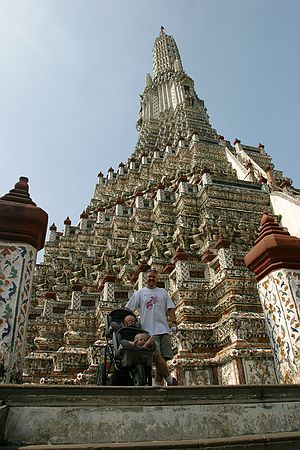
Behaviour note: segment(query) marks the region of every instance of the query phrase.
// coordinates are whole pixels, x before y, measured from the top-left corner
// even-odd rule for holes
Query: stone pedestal
[[[35,203],[31,200],[28,191],[28,179],[22,176],[19,181],[9,193],[0,198],[0,335],[1,339],[0,350],[0,379],[2,383],[21,383],[26,339],[26,332],[31,289],[37,251],[43,248],[44,244],[48,217],[45,211],[37,207]]]
[[[255,273],[258,283],[258,289],[265,316],[268,331],[273,351],[279,382],[284,383],[300,383],[300,262],[300,239],[291,236],[278,225],[270,215],[264,214],[261,223],[260,234],[253,247],[245,258],[245,262],[249,269]]]

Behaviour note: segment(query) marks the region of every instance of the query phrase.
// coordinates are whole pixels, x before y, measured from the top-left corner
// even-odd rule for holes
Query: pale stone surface
[[[282,226],[286,228],[292,236],[296,236],[300,238],[300,202],[299,198],[296,198],[289,193],[277,192],[273,192],[270,197],[274,213],[281,216],[281,222]]]
[[[8,411],[8,406],[3,404],[3,402],[1,402],[0,405],[0,442],[2,442],[4,438],[5,427]]]
[[[151,388],[128,388],[75,389],[48,387],[37,389],[22,387],[18,390],[10,388],[0,391],[0,395],[6,400],[9,410],[5,431],[5,440],[15,444],[49,444],[156,441],[215,438],[285,432],[299,431],[300,403],[299,386],[265,386],[214,388],[169,388],[160,390]]]

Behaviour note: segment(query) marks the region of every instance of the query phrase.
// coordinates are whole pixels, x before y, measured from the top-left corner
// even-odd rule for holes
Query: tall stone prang
[[[45,240],[48,218],[47,214],[34,203],[29,196],[28,181],[27,177],[20,177],[14,188],[7,194],[0,198],[0,334],[1,338],[0,357],[0,382],[5,383],[21,383],[25,353],[28,315],[30,304],[30,298],[37,251],[43,248]]]
[[[37,267],[30,311],[25,377],[28,382],[37,382],[41,379],[58,383],[72,383],[79,379],[86,383],[95,383],[98,362],[103,358],[104,339],[103,335],[104,315],[114,308],[123,306],[134,291],[143,285],[147,268],[151,266],[159,271],[159,285],[167,288],[175,302],[179,331],[173,337],[174,357],[170,364],[181,385],[274,383],[279,382],[255,278],[245,265],[244,258],[257,236],[261,216],[265,211],[288,228],[300,217],[299,191],[292,186],[292,181],[275,168],[263,144],[255,146],[245,145],[238,139],[232,144],[212,128],[204,102],[197,96],[193,81],[185,72],[175,40],[162,29],[153,47],[153,75],[147,74],[145,88],[140,98],[140,110],[137,123],[138,137],[136,146],[126,162],[121,162],[117,168],[109,167],[106,176],[102,169],[98,174],[95,192],[75,226],[67,216],[62,232],[52,223],[43,263]],[[289,233],[299,233],[295,226]]]

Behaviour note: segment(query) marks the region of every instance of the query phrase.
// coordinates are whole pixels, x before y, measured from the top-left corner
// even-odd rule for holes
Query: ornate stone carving
[[[32,352],[34,332],[41,336],[42,323],[30,321],[28,348],[31,369],[27,373],[27,381],[36,380],[34,373],[42,374],[42,366],[53,364],[51,378],[63,383],[79,367],[91,383],[94,377],[87,376],[102,357],[104,315],[112,309],[124,305],[131,292],[144,284],[146,267],[153,266],[160,272],[159,283],[168,288],[176,304],[179,332],[174,338],[174,357],[171,364],[183,384],[217,384],[253,382],[274,382],[273,359],[254,277],[247,269],[243,260],[256,238],[261,214],[265,211],[271,212],[270,196],[256,177],[264,173],[267,179],[266,165],[271,159],[262,148],[244,146],[239,140],[233,147],[211,127],[204,103],[196,94],[193,81],[183,71],[177,46],[173,38],[162,31],[155,42],[153,55],[154,77],[147,76],[146,86],[141,98],[138,126],[139,134],[136,147],[127,162],[120,164],[118,171],[111,169],[107,175],[99,174],[95,192],[77,227],[67,223],[63,234],[51,227],[50,241],[46,245],[44,261],[36,275],[33,295],[39,305],[38,311],[48,307],[42,292],[55,288],[57,303],[68,302],[68,307],[60,314],[63,340],[59,349],[49,346],[44,348],[45,357],[41,358],[39,352]],[[248,173],[250,156],[252,168],[248,181],[239,178],[237,167],[241,167]],[[272,190],[276,187],[277,172],[272,169]],[[83,291],[72,291],[72,284],[80,282]],[[88,297],[95,300],[87,311]]]

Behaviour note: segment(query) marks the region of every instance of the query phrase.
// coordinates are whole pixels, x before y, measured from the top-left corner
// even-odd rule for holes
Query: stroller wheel
[[[145,386],[146,382],[145,370],[142,364],[137,364],[132,371],[133,379],[134,386]]]
[[[98,368],[97,379],[97,385],[100,385],[105,386],[107,383],[107,376],[105,368],[105,366],[102,362],[102,364],[100,364]]]

